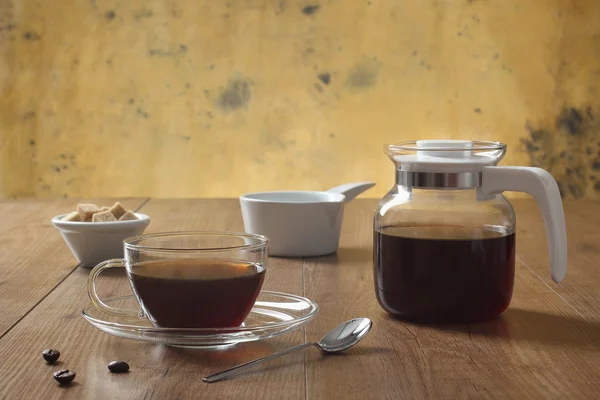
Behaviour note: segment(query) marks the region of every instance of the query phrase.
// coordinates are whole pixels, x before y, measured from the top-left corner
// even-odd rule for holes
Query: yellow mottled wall
[[[510,151],[502,164],[537,165],[551,170],[567,196],[597,197],[600,192],[600,0],[337,0],[308,2],[295,0],[260,1],[256,0],[0,0],[0,196],[148,196],[171,197],[235,196],[247,191],[285,189],[324,189],[347,181],[374,180],[379,184],[370,196],[381,196],[393,183],[393,166],[381,151],[384,143],[423,138],[469,138],[507,142]]]

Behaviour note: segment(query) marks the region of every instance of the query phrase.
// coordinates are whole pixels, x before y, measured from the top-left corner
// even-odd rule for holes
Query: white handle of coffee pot
[[[565,277],[567,265],[567,246],[566,231],[563,207],[557,183],[551,174],[543,169],[532,167],[503,167],[483,167],[482,190],[484,194],[499,194],[505,191],[512,191],[525,192],[533,196],[540,207],[545,224],[550,258],[551,278],[558,283]]]

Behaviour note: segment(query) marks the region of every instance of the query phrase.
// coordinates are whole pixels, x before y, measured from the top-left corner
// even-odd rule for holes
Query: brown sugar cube
[[[139,219],[133,212],[128,210],[119,218],[119,221],[138,220]]]
[[[94,214],[93,214],[92,218],[92,222],[109,222],[118,221],[110,211],[102,211]]]
[[[104,206],[103,206],[98,209],[98,210],[94,212],[88,221],[89,222],[93,220],[93,215],[97,214],[96,213],[108,211],[110,210],[110,207]]]
[[[93,204],[78,204],[77,209],[77,211],[80,215],[83,221],[84,221],[88,222],[92,220],[92,215],[100,211],[100,209],[97,205]]]
[[[117,220],[118,219],[127,212],[127,210],[121,203],[117,201],[110,209],[110,211],[114,216]]]
[[[74,211],[64,216],[61,220],[66,221],[78,222],[82,222],[83,221],[80,214],[76,211]]]

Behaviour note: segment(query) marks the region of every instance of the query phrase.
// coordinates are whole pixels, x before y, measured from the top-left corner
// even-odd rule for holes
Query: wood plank
[[[355,317],[364,316],[374,319],[374,329],[358,346],[339,356],[324,356],[313,350],[307,351],[307,397],[311,399],[354,398],[398,399],[479,398],[596,398],[600,387],[600,318],[584,319],[526,266],[518,262],[514,296],[510,307],[501,318],[487,323],[468,325],[421,325],[405,323],[389,317],[376,303],[372,273],[372,214],[377,202],[360,200],[349,204],[346,210],[340,249],[337,255],[304,261],[306,295],[322,305],[320,317],[307,330],[307,340],[318,340],[322,334],[342,321]],[[588,299],[596,308],[600,303],[597,297]],[[519,243],[526,242],[529,238],[520,236]]]
[[[2,223],[0,227],[0,310],[0,338],[16,322],[51,291],[62,280],[77,267],[77,263],[59,233],[52,225],[50,219],[56,215],[72,211],[79,202],[93,202],[111,205],[115,200],[103,199],[71,199],[37,200],[30,199],[4,200],[0,202],[0,212]],[[125,199],[121,202],[128,207],[134,209],[143,203],[144,199]]]
[[[191,399],[268,398],[305,399],[304,355],[299,352],[232,380],[208,385],[200,381],[204,375],[303,342],[305,334],[303,328],[290,334],[262,342],[243,344],[225,352],[208,352],[191,349],[181,349],[117,338],[96,330],[80,316],[80,310],[89,303],[86,292],[87,271],[79,268],[0,341],[0,373],[3,383],[0,387],[0,398],[35,398],[42,392],[47,399],[93,399],[100,398],[123,399]],[[181,230],[242,230],[242,223],[237,200],[152,200],[141,210],[153,217],[149,232]],[[264,288],[299,294],[303,293],[301,260],[271,258],[269,262]],[[102,278],[105,296],[129,292],[124,277],[115,273]],[[71,368],[77,372],[76,385],[62,389],[52,380],[51,372],[59,368]],[[116,358],[127,360],[131,366],[131,372],[125,375],[110,375],[106,367],[107,363]],[[41,350],[53,346],[61,351],[61,364],[55,367],[47,366],[41,358]]]
[[[317,340],[328,330],[342,321],[357,316],[367,316],[375,321],[374,329],[359,345],[339,356],[324,356],[314,349],[273,362],[230,381],[212,385],[201,384],[200,379],[204,374],[304,341],[303,331],[266,342],[242,345],[228,352],[209,353],[141,343],[112,337],[95,330],[80,317],[79,311],[87,302],[85,283],[88,271],[78,268],[0,341],[0,374],[3,378],[0,398],[30,398],[42,393],[49,398],[302,398],[316,399],[343,398],[595,398],[600,388],[600,319],[592,312],[583,316],[567,302],[578,298],[587,301],[587,308],[598,309],[600,301],[590,290],[596,283],[580,281],[581,276],[594,276],[593,251],[584,258],[571,258],[570,269],[578,272],[557,289],[546,282],[547,265],[528,265],[518,262],[514,297],[510,308],[497,320],[481,324],[452,326],[420,325],[404,323],[389,317],[377,304],[373,290],[372,269],[372,212],[377,202],[358,200],[349,204],[346,211],[340,250],[337,255],[304,260],[302,270],[298,260],[271,259],[265,287],[302,294],[302,274],[307,295],[321,305],[319,317],[307,328],[306,339]],[[237,200],[203,200],[153,200],[142,210],[154,216],[150,231],[196,229],[242,229]],[[519,220],[518,255],[521,260],[547,251],[539,248],[543,226],[535,218],[535,204],[515,202]],[[51,372],[56,368],[45,365],[39,353],[45,347],[57,347],[63,352],[61,368],[72,368],[78,372],[77,385],[61,389],[52,381]],[[594,239],[591,224],[600,207],[592,205],[584,211],[579,207],[566,206],[568,226],[574,220],[583,237],[569,235],[570,245],[582,246]],[[109,375],[105,364],[115,358],[127,359],[132,366],[132,372],[122,376]],[[107,293],[114,294],[128,291],[121,276],[109,275],[104,280]],[[304,356],[306,360],[306,379],[304,373]]]
[[[565,201],[564,206],[566,217],[566,221],[568,248],[568,263],[567,274],[564,281],[559,284],[554,283],[550,277],[549,262],[545,229],[540,211],[535,202],[522,200],[513,202],[517,215],[518,257],[530,268],[551,288],[573,306],[582,317],[595,319],[600,317],[600,308],[598,304],[598,295],[600,291],[600,238],[600,202],[592,200]]]

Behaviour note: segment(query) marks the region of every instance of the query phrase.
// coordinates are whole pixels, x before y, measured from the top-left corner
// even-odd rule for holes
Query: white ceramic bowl
[[[102,261],[114,258],[123,258],[123,240],[128,237],[142,234],[150,222],[150,217],[144,214],[138,213],[134,214],[140,219],[136,220],[107,222],[80,222],[64,221],[60,220],[67,214],[58,215],[52,218],[52,223],[61,234],[63,238],[75,257],[82,266],[87,267],[93,267]]]
[[[240,201],[245,231],[266,236],[270,239],[269,254],[274,256],[299,257],[320,256],[335,253],[338,247],[344,207],[345,195],[336,193],[311,191],[281,191],[276,192],[249,193],[240,197]]]

